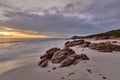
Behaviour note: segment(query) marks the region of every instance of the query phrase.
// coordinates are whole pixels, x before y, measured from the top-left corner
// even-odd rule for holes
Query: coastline
[[[105,80],[104,78],[106,78],[106,80],[119,80],[120,79],[119,77],[120,73],[119,68],[120,64],[119,60],[120,56],[119,52],[112,52],[114,53],[108,52],[100,52],[93,50],[88,49],[90,48],[80,48],[79,46],[75,46],[71,48],[77,53],[75,54],[81,54],[83,53],[87,55],[90,59],[89,61],[78,61],[78,64],[69,66],[70,67],[59,68],[57,67],[58,65],[60,64],[52,64],[50,61],[46,68],[42,68],[37,65],[37,63],[41,54],[39,52],[32,60],[30,57],[30,60],[25,60],[21,61],[14,65],[11,63],[15,63],[11,61],[7,63],[8,65],[5,65],[9,67],[9,63],[10,64],[12,64],[13,68],[7,71],[3,74],[0,75],[0,80],[34,80],[34,79],[37,80]],[[50,43],[47,49],[43,50],[43,54],[48,48],[51,48],[53,46],[55,47],[56,45],[54,44],[55,45],[50,46]],[[101,42],[101,41],[101,40],[89,40],[89,41],[96,42]],[[59,43],[62,43],[57,46],[59,47],[63,46],[63,45],[65,41]],[[19,64],[23,65],[18,67],[15,68],[14,66]],[[91,73],[86,70],[90,69],[91,71]],[[56,67],[56,70],[53,70],[53,67]],[[6,64],[4,63],[0,64],[2,65]],[[117,41],[120,43],[120,40]],[[102,41],[105,41],[107,40],[102,40]],[[4,66],[3,66],[4,68],[6,67]],[[57,42],[55,43],[57,44]],[[38,55],[39,53],[39,57]]]

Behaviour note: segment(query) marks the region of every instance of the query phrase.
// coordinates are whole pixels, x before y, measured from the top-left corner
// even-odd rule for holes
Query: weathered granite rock
[[[49,49],[47,52],[46,50],[46,52],[41,58],[41,62],[40,60],[39,65],[42,67],[46,67],[48,63],[48,62],[50,59],[52,63],[60,63],[60,67],[68,66],[75,63],[73,62],[78,59],[85,60],[89,60],[89,58],[84,54],[78,55],[74,53],[76,52],[68,47],[66,47],[62,49],[56,48]]]
[[[84,40],[75,40],[73,41],[69,42],[71,41],[69,41],[65,43],[66,48],[67,47],[70,47],[80,45],[84,43]]]
[[[76,54],[73,54],[71,55],[66,58],[61,62],[60,67],[63,67],[68,66],[72,64],[73,64],[76,59],[77,54],[76,56]]]
[[[54,47],[56,48],[52,48],[47,51],[46,52],[44,55],[40,57],[40,59],[44,58],[51,59],[53,55],[56,51],[60,50],[60,48]]]
[[[101,52],[109,52],[116,51],[120,51],[120,45],[116,45],[111,43],[112,42],[102,42],[98,43],[94,43],[90,44],[89,48],[92,49],[97,50]]]
[[[64,49],[58,51],[54,53],[54,55],[52,57],[51,61],[54,63],[59,63],[70,55],[75,54],[75,53],[72,49],[68,48],[64,48]]]
[[[48,59],[44,58],[37,64],[42,67],[42,68],[47,66],[48,62]]]
[[[84,41],[83,45],[82,43],[81,46],[82,48],[89,47],[89,46],[91,43],[92,42]]]
[[[84,60],[88,60],[90,59],[86,56],[88,55],[83,54],[79,55],[75,54],[73,54],[69,56],[62,61],[60,67],[63,67],[68,66],[72,64],[74,64],[74,63],[77,59]]]
[[[117,43],[117,41],[112,41],[112,43]]]
[[[76,59],[85,60],[89,60],[88,56],[85,54],[79,54],[81,55],[77,55],[76,58]]]

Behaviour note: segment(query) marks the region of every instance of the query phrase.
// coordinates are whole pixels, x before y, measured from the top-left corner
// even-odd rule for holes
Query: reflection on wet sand
[[[35,61],[34,60],[30,58],[31,59],[25,59],[13,60],[5,62],[0,63],[0,75],[1,75],[9,71],[23,66],[27,65],[31,63],[31,61]]]
[[[4,43],[0,44],[1,47],[9,47],[15,45],[15,43]]]
[[[9,39],[0,39],[0,46],[3,47],[9,47],[15,45],[17,43],[11,42],[15,39],[11,39],[7,38]]]

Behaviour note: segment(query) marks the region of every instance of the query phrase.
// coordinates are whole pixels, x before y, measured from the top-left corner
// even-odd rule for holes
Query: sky
[[[97,33],[99,33],[115,29],[120,29],[120,0],[0,0],[0,37],[6,36],[7,37],[11,36],[14,37],[15,35],[21,37],[20,35],[24,34],[23,38],[24,37],[29,37],[31,36],[32,38],[39,37],[53,37],[51,38],[58,37],[70,37],[74,35],[87,35]]]

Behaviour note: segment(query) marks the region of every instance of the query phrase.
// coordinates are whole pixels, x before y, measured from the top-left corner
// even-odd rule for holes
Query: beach
[[[69,40],[45,40],[47,41],[29,42],[14,43],[10,44],[10,43],[5,45],[5,44],[0,46],[0,80],[120,80],[119,74],[120,76],[120,68],[119,70],[120,63],[119,58],[120,60],[120,52],[99,52],[95,50],[92,50],[88,48],[82,48],[78,46],[71,47],[76,53],[77,54],[85,54],[91,59],[87,61],[82,61],[78,60],[78,63],[75,65],[71,65],[67,67],[59,68],[59,64],[52,64],[50,61],[47,67],[43,68],[41,68],[38,64],[38,63],[40,60],[40,56],[44,54],[48,49],[55,47],[63,48],[65,42]],[[113,41],[111,40],[89,40],[87,41],[94,42],[98,42]],[[120,45],[120,40],[116,40],[119,42],[116,44]],[[55,70],[52,68],[56,67],[56,69]]]

